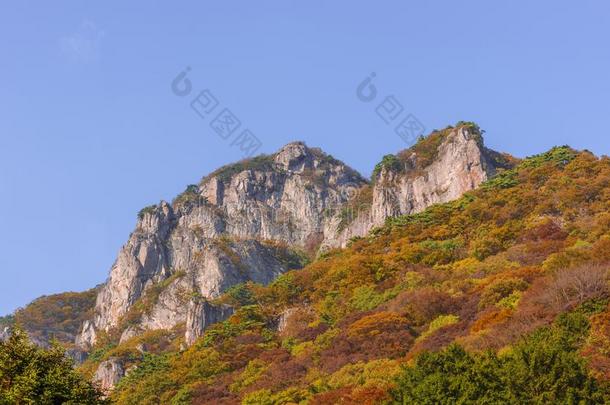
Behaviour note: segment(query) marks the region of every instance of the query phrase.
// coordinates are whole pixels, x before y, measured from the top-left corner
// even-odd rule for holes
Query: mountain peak
[[[274,158],[275,162],[282,166],[283,169],[288,170],[292,170],[303,169],[305,165],[309,164],[311,166],[313,158],[313,154],[311,150],[304,142],[297,141],[289,143],[284,146],[276,153]]]

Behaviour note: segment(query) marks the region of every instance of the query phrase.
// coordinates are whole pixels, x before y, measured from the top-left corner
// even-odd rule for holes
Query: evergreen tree
[[[103,394],[91,383],[83,379],[73,368],[72,362],[66,357],[64,349],[55,343],[48,349],[43,349],[31,343],[26,333],[16,326],[7,341],[0,341],[0,404],[83,404],[105,404],[110,403],[103,398]]]

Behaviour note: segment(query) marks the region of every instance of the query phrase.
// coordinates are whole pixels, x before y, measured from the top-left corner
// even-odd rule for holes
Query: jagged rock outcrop
[[[83,348],[87,347],[90,343],[96,341],[96,334],[94,325],[92,320],[85,320],[83,323],[80,334],[76,336],[75,341],[76,346]]]
[[[128,308],[141,296],[144,289],[167,278],[171,275],[167,254],[167,250],[164,244],[175,219],[172,208],[169,204],[162,202],[159,206],[141,214],[135,231],[130,237],[127,243],[120,251],[117,259],[110,272],[110,277],[99,293],[96,302],[95,314],[93,329],[108,330],[111,326],[116,325],[120,317],[125,314]],[[96,334],[90,330],[82,330],[87,334],[80,337],[79,342],[85,343],[88,336],[95,339]]]
[[[286,329],[288,322],[288,321],[293,314],[296,310],[295,308],[291,308],[287,309],[282,313],[277,321],[277,331],[281,333]]]
[[[198,338],[202,336],[205,330],[211,325],[228,319],[234,312],[233,308],[227,305],[213,305],[206,301],[191,301],[188,308],[187,315],[185,341],[188,346],[192,345]]]
[[[148,309],[136,319],[139,329],[169,328],[186,321],[188,296],[193,294],[208,299],[214,298],[230,286],[250,280],[261,283],[268,283],[285,271],[299,266],[299,258],[291,251],[291,247],[314,248],[324,239],[325,221],[330,220],[324,213],[346,203],[351,189],[365,185],[366,181],[355,171],[317,149],[312,149],[299,142],[287,145],[274,155],[255,158],[222,168],[208,176],[197,186],[191,186],[170,205],[165,202],[142,210],[135,230],[120,252],[107,281],[98,294],[93,322],[84,325],[77,342],[87,348],[96,341],[97,331],[117,328],[126,317],[135,315],[130,311],[138,301]],[[283,245],[264,242],[268,240],[279,242]]]
[[[328,236],[325,241],[325,247],[344,247],[351,238],[365,236],[372,228],[382,225],[387,218],[421,212],[433,204],[449,202],[476,188],[495,174],[498,168],[508,165],[498,153],[489,150],[484,147],[477,126],[463,125],[456,128],[449,128],[432,135],[429,139],[424,140],[432,150],[426,150],[426,154],[432,154],[433,158],[426,162],[418,152],[417,146],[402,152],[385,164],[380,165],[374,179],[372,190],[362,190],[371,194],[370,199],[363,204],[358,198],[353,199],[354,204],[348,204],[348,224],[342,223],[346,221],[345,217],[336,217],[328,226],[325,232]]]
[[[5,327],[0,329],[0,341],[5,341],[9,339],[10,337],[10,327]]]
[[[66,357],[70,358],[74,363],[76,366],[80,365],[86,361],[88,357],[88,352],[78,347],[72,347],[67,349],[66,350]]]
[[[112,358],[101,363],[95,373],[93,380],[98,383],[101,390],[106,393],[112,392],[112,390],[125,375],[125,369],[120,359]]]

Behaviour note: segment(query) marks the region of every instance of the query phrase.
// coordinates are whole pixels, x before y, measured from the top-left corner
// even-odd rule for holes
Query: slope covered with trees
[[[244,403],[249,404],[316,403],[449,403],[479,401],[490,403],[602,403],[610,401],[610,328],[610,159],[562,146],[522,161],[515,169],[503,171],[475,191],[454,202],[434,206],[419,214],[392,219],[365,238],[355,239],[347,249],[330,251],[304,269],[287,273],[266,287],[250,283],[234,287],[217,301],[237,307],[233,317],[209,329],[195,345],[179,351],[181,336],[170,332],[136,338],[121,345],[111,341],[102,341],[84,370],[91,370],[100,362],[111,357],[125,360],[134,371],[121,381],[111,397],[118,403]]]
[[[15,311],[14,315],[0,318],[0,329],[11,326],[16,323],[27,332],[31,340],[43,346],[47,345],[54,339],[66,346],[72,346],[83,321],[91,316],[95,303],[97,288],[82,292],[69,292],[40,297],[26,306]]]

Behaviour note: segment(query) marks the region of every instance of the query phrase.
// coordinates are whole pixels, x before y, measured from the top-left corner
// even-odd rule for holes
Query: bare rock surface
[[[93,380],[100,385],[99,386],[103,392],[110,393],[112,390],[125,375],[125,370],[121,360],[114,358],[108,360],[101,363],[96,371]]]
[[[227,305],[213,305],[206,301],[198,302],[192,301],[189,305],[187,316],[185,340],[187,345],[192,345],[198,338],[202,336],[204,332],[209,326],[227,319],[234,313],[233,308]]]
[[[495,174],[498,167],[498,154],[485,148],[482,143],[478,128],[460,127],[449,131],[435,151],[436,156],[430,164],[422,167],[415,152],[408,150],[402,153],[402,159],[391,166],[383,166],[376,175],[372,189],[372,200],[369,205],[354,205],[349,212],[351,222],[345,226],[341,226],[341,218],[335,217],[325,232],[327,236],[324,243],[325,247],[344,247],[351,238],[365,236],[375,227],[383,225],[387,218],[422,212],[433,204],[448,202],[459,198],[465,193],[476,188]]]
[[[122,322],[138,301],[146,300],[147,312],[138,316],[139,329],[167,329],[186,321],[189,295],[212,299],[234,284],[250,281],[266,284],[287,270],[300,267],[300,260],[292,250],[322,242],[327,210],[337,208],[348,201],[350,190],[368,183],[357,172],[317,149],[309,148],[299,141],[287,145],[273,155],[259,157],[224,167],[205,177],[199,185],[191,186],[171,204],[164,202],[141,210],[135,230],[121,250],[107,280],[98,295],[93,321],[84,324],[76,343],[83,347],[90,347],[96,340],[98,332],[122,327]]]

